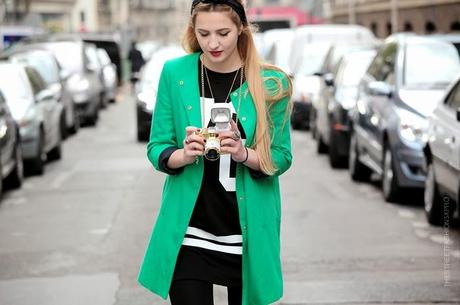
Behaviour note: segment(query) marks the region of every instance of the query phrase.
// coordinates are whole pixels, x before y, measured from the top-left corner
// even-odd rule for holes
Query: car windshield
[[[36,69],[40,74],[48,85],[60,82],[59,81],[59,69],[56,63],[51,54],[50,56],[44,55],[36,55],[18,54],[13,57],[13,60],[24,63],[26,63]]]
[[[409,88],[444,88],[453,80],[460,71],[460,60],[457,51],[454,46],[442,43],[419,43],[417,44],[409,44],[406,48],[404,71],[403,86]]]
[[[26,76],[21,74],[19,69],[14,66],[8,65],[0,65],[0,88],[5,98],[13,116],[16,118],[23,114],[26,109],[33,103],[33,99],[31,90],[30,86],[27,82]]]
[[[52,51],[55,55],[60,65],[66,70],[71,73],[81,73],[83,68],[82,56],[81,49],[77,43],[71,42],[57,42],[47,46],[48,49]]]
[[[375,53],[371,52],[365,53],[355,54],[347,59],[342,65],[338,73],[337,77],[337,81],[340,86],[347,87],[358,87],[359,83],[364,75],[370,63],[374,57]]]
[[[305,47],[301,63],[298,71],[296,72],[303,76],[312,75],[315,73],[320,71],[323,62],[326,56],[329,46],[325,44],[323,45],[309,45]]]

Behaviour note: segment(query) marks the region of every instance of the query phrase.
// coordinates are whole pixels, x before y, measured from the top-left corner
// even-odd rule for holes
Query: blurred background
[[[280,304],[460,304],[460,0],[247,0],[248,18],[256,30],[254,37],[261,60],[279,66],[291,77],[293,85],[293,110],[290,118],[294,159],[292,169],[281,177],[283,212],[281,237],[285,294]],[[137,284],[137,273],[159,208],[164,175],[153,170],[145,155],[160,74],[165,61],[185,54],[179,42],[190,13],[191,0],[0,0],[0,305],[104,304],[166,304]],[[216,285],[216,304],[225,304],[226,290]]]

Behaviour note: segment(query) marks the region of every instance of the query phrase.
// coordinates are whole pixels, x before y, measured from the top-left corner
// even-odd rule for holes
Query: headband
[[[213,5],[219,4],[223,4],[226,5],[230,7],[237,13],[240,18],[241,22],[245,25],[247,24],[247,20],[244,8],[241,3],[235,0],[193,0],[191,10],[191,14],[198,3],[214,4]]]

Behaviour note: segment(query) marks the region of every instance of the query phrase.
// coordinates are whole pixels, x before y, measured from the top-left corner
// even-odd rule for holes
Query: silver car
[[[43,174],[44,170],[44,166],[47,159],[61,159],[61,141],[62,137],[61,133],[60,122],[64,109],[62,104],[58,102],[51,90],[47,89],[45,82],[37,70],[29,66],[7,62],[0,62],[0,89],[3,93],[13,116],[20,128],[21,145],[23,153],[26,169],[30,169],[32,173],[39,174]]]
[[[20,48],[14,50],[6,55],[11,62],[22,63],[29,65],[37,70],[43,78],[46,83],[48,89],[52,91],[58,101],[63,104],[65,110],[61,119],[61,133],[64,139],[67,137],[68,131],[75,133],[79,128],[80,124],[76,109],[70,92],[64,81],[60,77],[61,69],[53,53],[49,51],[31,48]]]
[[[460,209],[460,99],[460,76],[450,88],[445,96],[435,109],[433,113],[429,118],[428,137],[428,141],[424,150],[427,167],[427,177],[425,181],[425,210],[428,221],[432,224],[437,225],[443,224],[444,220],[453,216],[459,219]]]
[[[100,63],[102,67],[102,76],[105,94],[104,100],[112,103],[115,102],[117,91],[117,84],[118,82],[117,77],[116,64],[112,63],[106,50],[101,48],[97,48],[97,55]]]
[[[67,86],[72,94],[72,98],[81,122],[93,125],[97,123],[100,108],[103,103],[104,93],[100,73],[100,65],[97,59],[96,50],[95,46],[91,44],[83,43],[79,41],[55,41],[33,44],[33,45],[50,50],[56,57],[62,69],[62,76],[65,80]]]

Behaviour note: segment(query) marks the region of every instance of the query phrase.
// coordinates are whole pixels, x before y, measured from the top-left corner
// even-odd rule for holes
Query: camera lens
[[[205,155],[208,160],[213,161],[217,160],[219,157],[219,152],[215,149],[209,149],[206,153],[206,155]]]

